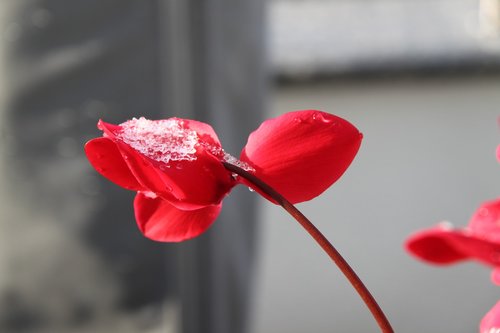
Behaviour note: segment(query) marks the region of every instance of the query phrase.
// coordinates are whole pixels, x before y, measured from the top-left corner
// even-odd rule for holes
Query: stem
[[[226,162],[222,162],[226,169],[239,175],[258,188],[264,193],[273,199],[298,221],[301,225],[314,239],[334,262],[342,272],[360,296],[374,317],[383,333],[392,333],[394,332],[389,321],[372,295],[354,271],[347,262],[336,249],[320,231],[292,204],[270,186],[252,174],[232,164]]]

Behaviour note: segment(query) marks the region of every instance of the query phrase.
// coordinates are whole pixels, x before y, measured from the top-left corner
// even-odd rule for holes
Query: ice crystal
[[[252,167],[247,163],[239,160],[235,157],[229,154],[224,152],[224,161],[231,164],[236,166],[248,172],[253,172],[256,170]]]
[[[119,138],[139,152],[152,159],[161,162],[167,163],[171,161],[192,161],[196,159],[196,146],[199,141],[197,133],[193,130],[188,129],[185,125],[183,120],[175,118],[153,121],[142,117],[138,119],[134,118],[122,124],[122,131],[118,134]]]

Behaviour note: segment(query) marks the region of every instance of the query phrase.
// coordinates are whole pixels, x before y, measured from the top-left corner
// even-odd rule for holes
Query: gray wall
[[[446,268],[431,267],[413,259],[402,250],[403,240],[412,232],[446,219],[458,226],[465,226],[470,216],[481,202],[497,197],[500,193],[500,167],[495,158],[495,148],[500,141],[497,122],[500,102],[500,77],[483,78],[357,81],[278,87],[274,96],[272,116],[296,109],[317,108],[346,117],[364,133],[364,142],[354,163],[340,181],[322,196],[299,206],[349,261],[378,300],[398,332],[418,333],[427,332],[477,332],[480,319],[500,298],[500,290],[489,282],[489,270],[473,262]],[[286,333],[376,332],[377,328],[363,304],[338,270],[298,225],[279,208],[265,201],[263,205],[259,269],[253,333]]]

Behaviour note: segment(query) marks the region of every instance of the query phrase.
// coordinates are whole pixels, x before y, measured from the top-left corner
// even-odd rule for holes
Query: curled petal
[[[139,191],[145,189],[137,180],[128,167],[118,149],[113,141],[107,138],[95,138],[86,143],[85,148],[85,152],[90,163],[99,173],[109,180],[120,186],[130,190]]]
[[[234,184],[230,174],[222,165],[219,158],[212,151],[222,151],[219,141],[212,128],[208,125],[200,122],[173,118],[171,121],[181,127],[174,129],[178,132],[172,134],[168,132],[169,128],[161,133],[166,138],[148,138],[147,134],[138,134],[137,142],[130,143],[131,139],[127,141],[121,134],[123,130],[121,126],[113,125],[100,121],[99,126],[109,138],[115,142],[129,168],[136,178],[146,189],[159,195],[181,209],[194,209],[220,203]],[[162,139],[172,146],[166,148],[162,146]],[[160,122],[143,120],[149,124],[156,124]],[[170,150],[179,148],[176,152]],[[190,137],[183,138],[183,134]],[[201,133],[195,132],[196,128]],[[191,124],[195,128],[190,128]],[[168,138],[169,134],[173,138]]]
[[[483,318],[480,323],[480,327],[479,332],[482,333],[499,333],[500,331],[500,302],[497,302],[494,307],[490,309],[490,310]]]
[[[486,239],[467,230],[455,230],[439,226],[434,228],[416,233],[407,240],[405,246],[409,252],[422,260],[439,265],[451,264],[457,262],[468,259],[473,259],[492,266],[500,266],[500,243]]]
[[[139,192],[136,196],[134,203],[135,215],[138,226],[141,232],[147,237],[155,241],[168,242],[178,242],[196,237],[208,229],[218,216],[221,208],[221,204],[188,211],[179,209],[160,197],[156,197],[147,193]]]
[[[454,245],[453,238],[464,239],[463,235],[440,225],[436,227],[416,233],[408,238],[406,241],[405,246],[408,252],[420,259],[435,264],[450,264],[467,259],[469,257],[458,251]]]
[[[265,121],[259,128],[250,135],[247,143],[241,154],[240,159],[255,168],[255,175],[274,188],[293,203],[307,201],[319,195],[335,182],[346,170],[354,158],[360,146],[362,135],[353,125],[341,118],[324,112],[311,110],[286,113],[276,118]]]

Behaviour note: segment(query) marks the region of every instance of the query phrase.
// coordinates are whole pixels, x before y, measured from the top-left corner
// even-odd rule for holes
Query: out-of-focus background
[[[97,178],[87,165],[79,147],[85,139],[100,134],[92,127],[97,117],[107,116],[117,123],[133,116],[165,117],[173,115],[212,122],[228,151],[236,155],[249,132],[265,118],[300,109],[321,109],[347,118],[365,134],[359,154],[345,175],[322,196],[298,206],[347,258],[379,302],[398,332],[475,332],[483,315],[500,299],[500,289],[489,282],[489,269],[472,262],[444,268],[428,266],[405,254],[402,245],[408,234],[446,220],[463,227],[480,203],[500,196],[500,170],[494,151],[500,142],[497,119],[500,113],[500,0],[330,0],[206,1],[205,6],[194,1],[148,1],[145,9],[133,1],[87,1],[99,10],[91,12],[76,0],[63,14],[42,6],[48,3],[59,9],[68,0],[5,0],[0,5],[1,46],[0,93],[2,100],[2,218],[0,225],[0,332],[138,332],[243,333],[278,333],[377,332],[377,327],[362,302],[328,258],[283,210],[241,187],[225,203],[226,213],[204,237],[186,244],[155,244],[141,238],[133,224],[132,196]],[[67,37],[70,33],[63,28],[77,23],[79,17],[95,20],[69,47],[52,54],[46,43],[59,43],[31,32],[57,27],[51,34]],[[72,94],[79,91],[71,73],[76,73],[90,94]],[[104,27],[103,39],[85,39]],[[109,17],[122,18],[120,26],[107,21]],[[114,80],[92,80],[104,73]],[[27,44],[11,47],[28,35]],[[105,207],[122,207],[118,215]],[[238,226],[239,214],[249,219]],[[258,208],[246,203],[256,198]]]
[[[500,112],[500,1],[449,0],[299,1],[276,0],[270,3],[268,17],[273,69],[280,79],[274,89],[270,113],[276,115],[293,109],[316,108],[340,115],[353,122],[365,135],[357,158],[341,180],[323,195],[300,206],[348,259],[378,300],[398,332],[477,332],[479,320],[500,298],[500,289],[489,282],[490,270],[473,262],[445,268],[431,267],[415,260],[402,250],[402,242],[411,233],[446,219],[456,226],[465,226],[478,205],[500,195],[500,167],[494,156],[499,139],[498,119]],[[277,207],[264,202],[259,253],[260,262],[258,274],[253,325],[255,333],[276,332],[376,332],[377,328],[355,293],[338,271],[300,228]]]

